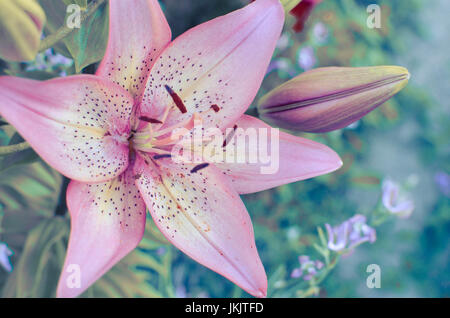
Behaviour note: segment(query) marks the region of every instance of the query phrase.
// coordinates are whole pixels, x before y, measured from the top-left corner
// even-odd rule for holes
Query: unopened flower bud
[[[33,60],[37,54],[40,42],[42,30],[46,20],[45,13],[36,0],[0,0],[0,58],[12,61],[26,61]]]
[[[359,119],[393,96],[406,86],[410,76],[407,69],[397,66],[377,66],[375,67],[331,67],[319,68],[305,72],[276,88],[264,96],[259,102],[258,109],[261,118],[281,128],[307,132],[327,132],[345,127]]]

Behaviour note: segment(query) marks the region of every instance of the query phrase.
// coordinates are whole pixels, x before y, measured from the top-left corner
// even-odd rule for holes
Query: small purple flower
[[[309,46],[302,48],[299,50],[298,57],[297,61],[299,66],[306,71],[312,69],[315,65],[317,61],[315,55],[314,50],[312,47]]]
[[[296,268],[292,271],[291,276],[293,278],[299,278],[303,276],[304,281],[308,281],[310,280],[316,275],[318,271],[324,267],[324,264],[320,261],[317,260],[315,261],[310,260],[309,256],[303,255],[298,257],[300,265],[300,267]]]
[[[390,179],[384,179],[382,186],[382,202],[385,208],[391,213],[403,218],[409,217],[413,211],[415,207],[413,201],[406,196],[406,194],[402,193],[399,185]]]
[[[175,288],[175,296],[178,298],[186,298],[188,296],[186,290],[185,286],[181,285]]]
[[[37,55],[34,61],[27,63],[26,71],[34,71],[38,70],[41,71],[51,69],[55,67],[65,67],[63,68],[69,67],[73,64],[73,60],[53,51],[53,49],[47,49],[46,51],[38,54]]]
[[[9,257],[13,255],[13,251],[10,249],[6,243],[0,243],[0,266],[4,268],[7,272],[11,272],[13,268],[11,263]]]
[[[440,190],[445,196],[450,197],[450,175],[444,172],[439,172],[435,174],[435,181],[438,186]]]
[[[338,226],[332,227],[328,224],[325,225],[328,235],[328,248],[333,251],[338,252],[350,252],[357,246],[365,242],[375,242],[376,238],[376,231],[366,224],[366,217],[358,214]]]
[[[73,60],[62,55],[58,53],[53,53],[52,51],[50,52],[46,52],[46,56],[51,66],[61,65],[65,67],[68,67],[72,65],[73,64]]]
[[[167,251],[165,247],[160,247],[156,250],[156,254],[159,256],[160,256],[164,255]]]

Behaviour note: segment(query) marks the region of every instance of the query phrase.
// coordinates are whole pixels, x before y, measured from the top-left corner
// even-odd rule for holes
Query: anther
[[[200,164],[196,166],[189,172],[194,173],[195,173],[202,169],[203,169],[209,166],[209,163],[204,163]]]
[[[210,108],[214,110],[214,112],[217,112],[215,113],[219,112],[220,108],[217,104],[212,104]]]
[[[140,119],[138,120],[140,120],[151,123],[156,124],[162,124],[163,122],[157,119],[151,118],[146,116],[142,116],[138,118]]]
[[[170,86],[166,85],[165,84],[165,88],[173,100],[178,109],[184,114],[185,113],[187,113],[187,109],[180,97],[176,94]]]
[[[237,128],[237,125],[234,125],[233,129],[227,136],[223,143],[222,147],[225,147],[231,140],[233,138]]]
[[[161,154],[153,156],[153,159],[156,160],[166,158],[170,158],[173,156],[170,154]]]

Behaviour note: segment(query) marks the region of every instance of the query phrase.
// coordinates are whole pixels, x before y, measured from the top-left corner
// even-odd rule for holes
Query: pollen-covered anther
[[[195,173],[209,166],[209,163],[203,163],[201,164],[200,164],[196,166],[192,169],[190,171],[191,173]]]
[[[154,158],[152,159],[157,160],[165,158],[170,158],[173,156],[170,154],[159,154],[161,155],[156,155],[152,157]]]
[[[211,105],[210,109],[214,110],[215,113],[216,111],[216,113],[220,111],[220,107],[216,104],[212,104],[214,105]]]
[[[187,113],[187,109],[180,97],[179,97],[177,93],[175,93],[171,87],[167,85],[165,85],[165,88],[173,100],[178,109],[184,114],[185,113]]]
[[[235,126],[234,124],[233,129],[226,137],[222,145],[222,147],[226,147],[230,141],[231,141],[235,134],[238,127],[237,126],[236,124]]]
[[[145,116],[141,116],[140,115],[139,120],[150,123],[157,124],[162,124],[163,122],[157,119],[152,118]]]

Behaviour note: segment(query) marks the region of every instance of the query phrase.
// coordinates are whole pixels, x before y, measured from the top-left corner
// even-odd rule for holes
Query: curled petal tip
[[[333,171],[340,169],[342,167],[343,163],[342,159],[337,155],[338,156],[338,160],[336,162],[336,167]]]
[[[259,102],[258,109],[263,119],[282,128],[300,131],[319,133],[327,132],[345,127],[361,118],[392,97],[407,85],[410,75],[406,68],[398,66],[378,66],[374,67],[330,67],[320,68],[305,72],[276,88],[263,97]]]
[[[341,168],[343,164],[343,162],[339,155],[336,152],[329,148],[327,148],[328,152],[327,155],[329,159],[329,169],[322,174],[324,174],[333,172]]]
[[[258,298],[266,298],[267,296],[267,291],[265,290],[258,290],[255,294],[254,296]]]

